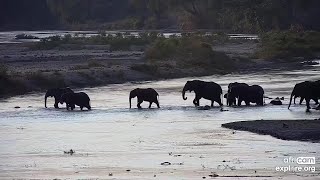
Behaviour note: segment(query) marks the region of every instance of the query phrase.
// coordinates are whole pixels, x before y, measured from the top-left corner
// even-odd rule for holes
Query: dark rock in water
[[[68,154],[72,155],[76,152],[75,151],[71,149],[68,151],[64,151],[64,154]]]
[[[230,110],[226,110],[222,108],[220,110],[221,112],[228,111]]]
[[[22,108],[20,106],[16,106],[13,108],[17,109]]]
[[[169,162],[165,162],[161,163],[161,165],[164,165],[167,166],[172,164]]]
[[[282,101],[280,101],[284,99],[285,98],[281,98],[281,99],[278,97],[274,99],[270,102],[270,104],[275,105],[282,105]]]

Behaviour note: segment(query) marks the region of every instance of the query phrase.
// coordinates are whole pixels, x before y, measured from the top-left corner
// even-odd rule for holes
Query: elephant
[[[229,97],[229,93],[226,93],[224,96],[225,100],[226,98],[227,106],[231,106],[236,105],[236,98],[233,97],[233,99],[230,95]]]
[[[233,84],[229,85],[228,94],[228,99],[233,99],[237,98],[238,100],[237,106],[241,106],[242,101],[245,101],[245,103],[248,107],[250,104],[251,103],[255,103],[258,105],[263,106],[264,104],[264,91],[262,87],[258,85],[254,85],[250,86],[244,83],[231,83]]]
[[[152,103],[156,103],[157,107],[160,108],[159,102],[158,100],[159,94],[152,88],[145,88],[147,89],[141,88],[136,88],[130,92],[129,99],[129,104],[131,109],[131,99],[137,97],[137,106],[140,110],[142,108],[141,105],[142,102],[145,101],[149,102],[149,108],[151,108]]]
[[[72,92],[74,91],[69,88],[55,88],[47,90],[46,94],[45,95],[45,108],[47,108],[47,98],[50,97],[54,97],[55,101],[54,106],[55,108],[59,108],[58,106],[60,99],[62,95],[62,94],[69,93],[74,93]]]
[[[292,98],[298,96],[302,97],[306,100],[307,112],[310,112],[310,101],[311,99],[317,102],[320,97],[320,81],[314,81],[316,82],[311,81],[307,81],[300,83],[296,84],[291,94],[288,108],[289,110],[292,102]]]
[[[301,105],[303,101],[305,98],[305,89],[311,81],[303,81],[305,82],[298,83],[295,85],[291,95],[292,95],[294,102],[295,105],[296,103],[296,98],[299,97],[301,98],[299,104]],[[318,103],[319,105],[318,99],[313,99],[317,105]],[[316,81],[316,83],[320,83],[320,81]]]
[[[60,103],[63,104],[65,101],[67,110],[69,110],[70,107],[72,109],[70,110],[74,110],[75,109],[75,105],[79,106],[82,111],[85,106],[88,110],[91,110],[90,100],[89,96],[85,93],[84,92],[81,92],[77,93],[66,93],[62,95],[60,99]]]
[[[239,97],[241,97],[246,96],[246,92],[243,90],[240,89],[246,89],[250,86],[249,85],[245,83],[241,83],[235,82],[234,83],[230,83],[228,86],[228,93],[226,95],[227,105],[230,106],[237,105],[236,99]],[[231,91],[232,87],[234,90],[232,94],[231,95]],[[239,99],[238,100],[239,102]]]
[[[192,92],[190,91],[194,91],[195,95],[195,99],[193,100],[193,104],[196,106],[200,106],[199,100],[202,98],[209,100],[211,100],[211,107],[213,107],[214,103],[215,102],[216,102],[221,106],[223,105],[222,100],[222,89],[220,85],[214,82],[208,82],[197,80],[193,80],[191,81],[187,81],[182,91],[182,98],[187,101],[187,97],[185,97],[185,92],[187,91]]]

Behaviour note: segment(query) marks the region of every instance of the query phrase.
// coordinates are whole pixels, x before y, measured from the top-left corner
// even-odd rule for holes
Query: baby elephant
[[[152,103],[156,103],[158,108],[160,108],[158,98],[159,94],[152,88],[143,89],[139,88],[138,88],[136,89],[135,89],[130,92],[129,99],[130,109],[131,107],[131,99],[137,97],[137,106],[140,110],[141,108],[141,103],[144,101],[146,101],[150,103],[149,106],[150,109],[152,104]]]
[[[82,111],[84,106],[85,107],[89,110],[91,110],[90,102],[90,98],[89,97],[86,93],[82,92],[78,92],[80,93],[66,93],[61,96],[60,102],[62,105],[65,101],[67,110],[69,110],[70,107],[72,111],[73,109],[74,111],[75,105],[79,106]]]

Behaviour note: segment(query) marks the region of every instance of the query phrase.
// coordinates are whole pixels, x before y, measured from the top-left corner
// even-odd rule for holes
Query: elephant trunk
[[[46,93],[45,98],[45,108],[47,108],[47,99],[48,95]]]
[[[290,97],[290,101],[288,106],[288,110],[290,108],[292,101],[293,95],[294,97],[294,92],[292,92]]]
[[[131,110],[131,99],[132,99],[129,95],[129,106]]]
[[[183,88],[182,95],[183,100],[187,100],[187,96],[186,98],[185,95],[186,90],[184,89]]]

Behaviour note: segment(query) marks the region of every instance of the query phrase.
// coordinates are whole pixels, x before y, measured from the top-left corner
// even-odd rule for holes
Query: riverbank
[[[252,57],[259,48],[259,43],[252,40],[241,40],[212,45],[212,49],[216,52],[230,59],[236,68],[226,71],[213,69],[206,66],[182,66],[175,61],[159,61],[155,62],[145,58],[145,50],[146,46],[128,46],[128,50],[111,50],[109,45],[83,44],[63,44],[55,48],[44,50],[37,50],[32,48],[38,43],[34,42],[13,44],[0,44],[1,74],[1,84],[0,93],[2,97],[23,94],[34,91],[44,91],[49,88],[67,86],[74,88],[90,87],[129,82],[142,81],[188,77],[197,77],[216,74],[243,73],[276,70],[283,70],[301,68],[300,63],[272,61],[257,59],[252,59]]]
[[[270,135],[276,138],[284,140],[310,141],[315,142],[320,142],[320,119],[315,120],[268,120],[246,121],[234,122],[223,124],[222,123],[222,127],[237,130],[247,131],[259,134],[266,135]]]

